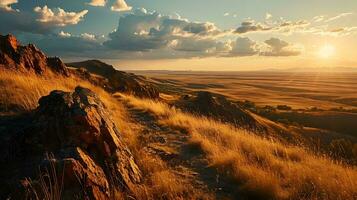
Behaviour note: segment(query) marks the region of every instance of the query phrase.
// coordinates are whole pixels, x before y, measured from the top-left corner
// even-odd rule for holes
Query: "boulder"
[[[8,163],[10,169],[11,163],[25,162],[29,160],[26,164],[22,163],[13,173],[21,172],[21,175],[13,176],[9,175],[9,177],[22,179],[26,177],[36,178],[37,167],[44,168],[43,162],[50,159],[43,156],[47,153],[53,154],[54,163],[59,179],[62,180],[60,175],[64,173],[63,182],[63,196],[66,199],[72,199],[74,194],[81,194],[81,199],[113,199],[116,191],[131,192],[135,186],[141,182],[141,173],[130,151],[124,142],[119,131],[107,111],[105,106],[100,100],[97,95],[90,90],[82,87],[77,87],[73,93],[60,91],[52,91],[48,96],[42,97],[39,101],[39,106],[31,116],[31,123],[23,130],[14,135],[10,143],[17,147],[16,151],[9,151],[17,154],[8,157],[6,163]]]

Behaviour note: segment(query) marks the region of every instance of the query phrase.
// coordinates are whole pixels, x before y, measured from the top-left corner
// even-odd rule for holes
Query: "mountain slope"
[[[137,75],[116,70],[113,66],[109,65],[98,60],[89,60],[85,61],[66,64],[70,67],[73,67],[79,69],[84,69],[90,73],[98,75],[103,77],[108,80],[108,89],[113,92],[117,92],[116,91],[129,93],[140,97],[153,98],[159,98],[159,92],[157,88],[148,80],[142,76],[137,76]]]

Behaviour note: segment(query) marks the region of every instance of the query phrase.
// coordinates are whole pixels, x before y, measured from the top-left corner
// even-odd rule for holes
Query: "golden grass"
[[[96,93],[101,99],[105,104],[110,100],[110,96],[102,89],[98,87],[94,86],[88,82],[75,77],[67,77],[51,74],[44,76],[39,76],[32,74],[24,74],[13,72],[0,70],[0,105],[2,109],[7,110],[14,108],[18,110],[25,111],[31,110],[37,107],[39,98],[50,93],[50,92],[54,90],[73,91],[75,87],[79,85],[90,89]]]
[[[43,96],[47,95],[54,90],[60,90],[72,92],[77,85],[91,89],[98,95],[110,112],[115,123],[132,152],[144,176],[144,180],[142,184],[137,186],[132,193],[126,194],[116,193],[116,199],[132,199],[130,198],[148,200],[171,199],[210,199],[209,195],[204,194],[200,191],[195,190],[189,183],[184,183],[182,179],[176,176],[169,168],[159,157],[149,154],[143,150],[144,142],[139,139],[139,134],[141,129],[145,128],[131,121],[129,115],[122,104],[118,101],[110,94],[106,92],[101,88],[93,85],[86,81],[73,76],[69,77],[65,77],[53,75],[39,76],[31,74],[24,74],[5,71],[0,71],[0,113],[6,114],[9,111],[22,111],[26,112],[35,109],[38,105],[38,100]]]
[[[287,146],[275,141],[271,141],[250,133],[213,120],[184,113],[163,103],[139,99],[129,96],[121,95],[125,100],[134,107],[146,110],[156,115],[160,123],[174,127],[187,130],[191,135],[191,143],[199,146],[203,151],[212,166],[217,168],[220,173],[233,181],[238,195],[254,199],[352,199],[357,199],[357,171],[356,167],[345,165],[341,163],[336,163],[327,157],[314,155],[314,153],[299,147]]]

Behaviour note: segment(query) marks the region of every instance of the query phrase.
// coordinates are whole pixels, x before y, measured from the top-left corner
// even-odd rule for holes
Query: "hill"
[[[279,200],[294,199],[355,199],[357,195],[357,176],[355,163],[346,161],[340,149],[348,149],[352,156],[357,155],[354,144],[337,141],[334,144],[333,156],[323,152],[308,143],[300,144],[296,140],[303,135],[298,128],[271,121],[224,97],[216,94],[204,92],[191,93],[176,99],[179,89],[169,86],[177,92],[160,95],[150,89],[156,82],[133,74],[117,71],[111,66],[99,61],[86,61],[68,66],[58,61],[55,67],[43,53],[32,45],[20,46],[10,37],[2,37],[7,38],[4,46],[12,46],[12,50],[1,49],[2,60],[0,67],[0,199],[88,199],[92,200],[129,199],[167,200],[176,199],[275,199]],[[283,140],[285,135],[291,140]],[[165,86],[163,81],[159,87]]]
[[[108,83],[108,89],[114,92],[114,91],[127,92],[137,96],[151,98],[159,98],[159,92],[155,85],[153,84],[143,76],[137,76],[137,75],[116,70],[113,66],[109,65],[98,60],[88,60],[86,61],[71,63],[66,64],[70,67],[73,67],[79,69],[84,69],[90,73],[104,77]]]

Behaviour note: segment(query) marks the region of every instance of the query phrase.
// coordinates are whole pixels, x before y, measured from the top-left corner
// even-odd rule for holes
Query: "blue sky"
[[[332,67],[344,66],[353,67],[357,66],[357,58],[353,58],[357,43],[357,1],[353,0],[199,0],[192,1],[186,0],[177,1],[171,0],[109,0],[101,4],[102,0],[0,0],[0,20],[2,24],[11,23],[11,25],[0,27],[1,34],[13,33],[25,43],[34,43],[51,55],[57,55],[66,60],[77,60],[91,58],[102,59],[118,66],[124,66],[128,69],[179,69],[202,70],[202,65],[210,71],[216,68],[230,70],[258,68],[306,66],[313,67],[327,66]],[[117,10],[112,10],[113,5]]]

